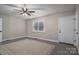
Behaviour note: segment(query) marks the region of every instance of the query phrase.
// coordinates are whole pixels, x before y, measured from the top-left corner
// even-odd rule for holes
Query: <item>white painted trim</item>
[[[48,39],[37,37],[32,36],[28,36],[26,37],[36,38],[42,40],[53,42],[60,42],[58,40]]]
[[[2,41],[11,40],[20,38],[25,37],[27,36],[17,36],[19,37],[15,37],[2,40]]]
[[[0,15],[0,31],[2,31],[2,17]],[[2,42],[2,32],[0,32],[0,42]]]
[[[76,28],[75,26],[76,30],[76,32],[75,34],[76,38],[76,42],[75,45],[78,49],[78,40],[79,34],[76,34],[77,33],[79,33],[78,30],[78,16],[77,12],[78,14],[77,9],[76,7],[76,13],[75,18],[76,20],[75,24]]]
[[[79,33],[79,28],[77,27],[79,27],[78,23],[79,25],[79,13],[78,9],[79,11],[79,6],[77,4],[76,9],[75,15],[76,19],[76,32],[78,32]],[[76,36],[76,46],[78,50],[78,55],[79,53],[79,45],[78,47],[79,43],[78,44],[79,40],[79,35],[78,33]]]
[[[58,40],[54,40],[42,38],[38,37],[30,36],[20,36],[18,37],[17,37],[5,39],[3,41],[16,39],[24,37],[36,38],[42,40],[53,42],[60,42]]]

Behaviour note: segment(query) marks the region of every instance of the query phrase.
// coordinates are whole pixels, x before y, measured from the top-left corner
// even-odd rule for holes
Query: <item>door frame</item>
[[[74,17],[75,22],[74,26],[75,24],[75,30],[76,28],[75,35],[75,40],[73,41],[76,41],[72,44],[76,46],[77,43],[76,42],[78,39],[76,34],[78,29],[77,27],[78,25],[77,26],[77,21],[75,15],[69,15],[73,17]],[[59,18],[58,21],[58,40],[60,43],[59,32]],[[62,16],[58,18],[65,17],[70,17],[68,16]],[[64,41],[64,43],[65,43],[65,42]]]
[[[2,30],[0,30],[1,34],[2,37]],[[1,20],[3,18],[1,17],[0,17]],[[2,42],[2,38],[0,41],[1,42]]]
[[[78,50],[78,55],[79,53],[79,10],[78,12],[79,8],[78,6],[77,6],[75,14],[76,24],[76,34],[77,32],[76,37],[76,42],[75,46],[76,46]]]

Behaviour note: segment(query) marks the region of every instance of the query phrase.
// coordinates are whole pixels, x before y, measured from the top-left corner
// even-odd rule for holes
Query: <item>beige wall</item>
[[[41,19],[40,18],[44,20],[45,20],[45,32],[38,32],[40,33],[34,32],[32,30],[32,21],[35,20],[35,19],[29,20],[23,20],[15,17],[3,15],[0,15],[3,19],[3,40],[4,40],[17,37],[23,36],[27,36],[38,37],[46,39],[54,40],[58,40],[58,18],[62,16],[74,15],[75,12],[73,11],[68,11],[70,12],[65,12],[53,15],[43,16],[45,17],[35,18],[37,19]]]
[[[26,24],[25,20],[20,19],[15,17],[3,15],[1,15],[3,20],[3,40],[5,40],[13,38],[22,36],[26,36]]]
[[[53,15],[50,15],[42,17],[36,18],[37,19],[41,19],[45,20],[45,32],[33,32],[32,27],[32,21],[36,19],[28,20],[27,23],[27,28],[28,26],[27,31],[28,29],[27,33],[28,31],[28,36],[37,37],[43,38],[46,39],[54,40],[58,40],[58,18],[62,16],[74,15],[75,13],[75,11],[68,11],[70,12],[65,12]]]

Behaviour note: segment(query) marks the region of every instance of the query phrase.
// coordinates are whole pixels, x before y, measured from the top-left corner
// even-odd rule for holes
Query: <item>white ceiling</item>
[[[28,8],[35,11],[35,13],[31,16],[26,16],[20,15],[13,9],[15,8],[10,6],[3,4],[1,5],[0,6],[0,13],[3,14],[15,16],[23,19],[29,19],[38,17],[43,16],[50,14],[52,14],[66,11],[75,10],[75,5],[69,4],[70,5],[66,4],[67,5],[61,4],[28,4],[26,5],[27,7]],[[23,7],[23,5],[21,4],[17,4],[13,5],[15,4],[11,5],[14,6]],[[37,9],[39,9],[40,10],[35,10]],[[36,9],[34,10],[35,7]]]

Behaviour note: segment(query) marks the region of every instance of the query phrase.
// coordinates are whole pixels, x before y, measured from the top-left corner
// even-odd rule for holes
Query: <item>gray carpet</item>
[[[55,47],[56,46],[45,42],[38,41],[36,40],[24,39],[25,40],[21,40],[13,42],[6,44],[4,44],[0,45],[0,53],[3,55],[49,55],[51,52]]]
[[[56,47],[52,50],[51,55],[78,55],[78,53],[77,49],[74,45],[62,44],[58,43],[60,44],[56,45]]]
[[[62,43],[58,43],[46,41],[34,38],[21,38],[19,39],[13,40],[2,42],[0,45],[0,54],[3,55],[78,55],[78,53],[77,48],[73,45],[66,44]]]

